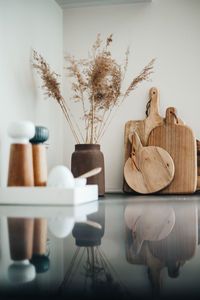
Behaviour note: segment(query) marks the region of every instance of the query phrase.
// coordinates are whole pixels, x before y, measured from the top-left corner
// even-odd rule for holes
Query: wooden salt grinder
[[[35,186],[46,186],[47,180],[47,163],[46,148],[44,144],[43,143],[48,140],[49,134],[49,132],[47,128],[42,126],[36,126],[35,129],[35,135],[30,141],[32,144],[33,158],[34,180]],[[36,218],[34,222],[34,234],[33,251],[33,255],[44,255],[46,252],[47,230],[47,220],[42,218],[40,219]]]
[[[33,137],[35,133],[35,129],[34,124],[28,121],[21,121],[17,122],[12,122],[8,128],[8,135],[13,138],[13,142],[10,147],[10,155],[8,175],[8,183],[7,181],[8,186],[34,186],[33,166],[32,153],[32,146],[29,142],[29,139]]]

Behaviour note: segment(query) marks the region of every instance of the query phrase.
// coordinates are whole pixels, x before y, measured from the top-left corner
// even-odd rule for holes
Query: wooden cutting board
[[[149,92],[149,99],[150,97],[149,105],[149,109],[147,113],[147,118],[143,120],[132,121],[128,121],[125,125],[124,136],[124,166],[130,155],[131,149],[131,144],[129,140],[129,135],[133,133],[135,131],[138,135],[140,139],[143,146],[146,146],[149,135],[152,129],[163,124],[164,124],[164,119],[159,113],[159,105],[160,101],[159,96],[159,92],[157,88],[156,87],[152,87]],[[124,178],[123,183],[123,191],[129,193],[133,193],[134,191],[135,190],[131,189]],[[184,124],[182,120],[178,119],[180,124]]]
[[[172,159],[168,152],[163,149],[159,147],[152,146],[148,147],[143,147],[139,138],[136,132],[133,133],[134,156],[128,159],[124,167],[124,176],[129,186],[137,192],[144,194],[154,193],[161,190],[167,186],[172,182],[174,175],[174,164]]]
[[[148,117],[145,120],[129,121],[125,124],[124,137],[124,166],[126,162],[130,155],[131,149],[131,144],[129,141],[129,135],[135,131],[138,135],[140,139],[143,146],[145,146],[147,142],[148,136],[152,129],[157,126],[161,125],[163,123],[163,119],[159,114],[159,92],[157,88],[153,86],[150,90],[149,94],[150,98],[149,113]],[[124,177],[123,186],[123,191],[126,192],[130,192],[128,193],[134,192],[129,186],[126,182],[125,178]]]
[[[196,191],[197,181],[197,170],[196,147],[196,141],[193,133],[191,129],[187,126],[183,125],[179,125],[177,117],[177,112],[175,108],[171,107],[166,110],[166,123],[153,129],[150,134],[148,140],[148,145],[161,147],[167,151],[171,156],[174,162],[175,168],[175,173],[174,178],[171,184],[166,188],[159,193],[165,194],[174,194],[179,193],[181,194],[192,193]]]

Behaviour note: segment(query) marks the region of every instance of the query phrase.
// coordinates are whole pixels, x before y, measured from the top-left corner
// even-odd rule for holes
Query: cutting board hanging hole
[[[172,111],[171,112],[171,113],[175,118],[177,125],[179,123],[177,115]]]
[[[172,107],[171,107],[167,109],[166,112],[166,123],[169,124],[178,124],[178,121],[177,112],[176,108]]]

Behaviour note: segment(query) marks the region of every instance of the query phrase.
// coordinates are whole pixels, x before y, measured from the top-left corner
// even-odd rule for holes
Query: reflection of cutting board
[[[173,274],[179,266],[183,264],[194,256],[197,250],[198,238],[198,219],[197,210],[196,206],[191,204],[180,205],[176,208],[175,215],[176,220],[175,225],[171,233],[166,238],[161,241],[149,242],[149,248],[153,256],[157,258],[167,266],[169,272],[173,277]]]
[[[131,248],[132,254],[136,255],[139,253],[143,243],[145,240],[152,241],[157,241],[166,238],[170,233],[175,223],[175,219],[174,210],[170,207],[163,205],[155,204],[151,203],[150,205],[128,205],[125,210],[124,216],[127,227],[132,230],[132,239],[131,244],[132,242]]]
[[[191,193],[195,192],[197,183],[197,170],[196,147],[196,141],[192,131],[188,126],[182,125],[177,124],[178,120],[176,116],[177,113],[175,108],[168,108],[166,112],[166,120],[165,124],[155,128],[150,133],[148,141],[148,145],[152,145],[161,147],[165,149],[171,156],[174,161],[175,169],[175,174],[174,178],[172,182],[168,187],[161,191],[161,193],[167,194],[182,193]]]
[[[131,149],[131,144],[129,140],[129,136],[135,131],[138,135],[140,139],[143,146],[146,146],[147,144],[148,137],[152,129],[163,124],[164,122],[164,118],[160,116],[159,111],[159,92],[157,88],[153,86],[150,90],[149,95],[150,99],[149,106],[149,113],[147,118],[143,120],[133,121],[129,121],[125,124],[124,139],[124,166],[130,155]],[[123,191],[129,193],[134,192],[127,184],[125,179],[124,178],[123,187]],[[183,123],[180,119],[179,122],[180,124],[184,124]]]

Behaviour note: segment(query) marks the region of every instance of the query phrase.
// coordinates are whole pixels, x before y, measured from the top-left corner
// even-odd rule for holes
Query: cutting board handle
[[[149,96],[151,101],[150,102],[150,109],[148,118],[149,117],[152,115],[159,114],[159,102],[160,104],[159,96],[159,92],[157,88],[156,87],[152,87],[149,92]]]
[[[137,152],[141,149],[143,148],[142,144],[138,135],[134,130],[129,136],[129,140],[132,145],[132,138],[133,136],[133,140],[134,148],[135,152]]]
[[[172,107],[168,107],[170,108],[167,108],[166,113],[166,124],[178,124],[178,121],[177,112],[176,108]]]

